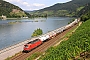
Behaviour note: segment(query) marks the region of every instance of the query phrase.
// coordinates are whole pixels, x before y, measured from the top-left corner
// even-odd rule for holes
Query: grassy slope
[[[59,46],[55,47],[51,47],[51,48],[47,50],[46,55],[42,58],[40,59],[43,60],[69,60],[74,58],[78,55],[80,55],[80,53],[85,51],[90,52],[90,30],[89,23],[90,25],[90,20],[87,21],[81,25],[71,37],[66,41],[61,42]]]

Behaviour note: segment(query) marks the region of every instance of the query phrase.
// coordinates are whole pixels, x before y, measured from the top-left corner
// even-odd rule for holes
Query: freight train
[[[43,35],[39,37],[37,38],[39,39],[36,39],[25,44],[24,47],[23,51],[26,52],[28,52],[37,47],[46,41],[47,41],[57,36],[57,35],[70,28],[79,22],[78,18],[77,20],[76,18],[73,22],[67,25],[57,29],[53,31],[49,32],[48,33]]]

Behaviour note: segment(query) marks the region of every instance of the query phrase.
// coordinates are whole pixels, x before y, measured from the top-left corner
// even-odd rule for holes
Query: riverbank
[[[4,19],[0,18],[0,19],[5,20],[15,20],[26,19],[30,19],[28,18],[6,18]]]
[[[22,18],[6,18],[6,20],[15,20],[20,19]]]

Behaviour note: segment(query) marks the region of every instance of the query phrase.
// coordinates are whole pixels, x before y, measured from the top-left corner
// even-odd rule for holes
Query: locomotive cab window
[[[40,40],[38,39],[37,39],[33,41],[34,43]]]
[[[35,42],[31,41],[26,44],[33,44]]]
[[[25,45],[25,48],[29,47],[27,46],[29,45]]]
[[[32,44],[40,40],[38,39],[31,41],[26,44]]]

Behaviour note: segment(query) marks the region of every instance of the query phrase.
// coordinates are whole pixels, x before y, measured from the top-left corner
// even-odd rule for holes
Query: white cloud
[[[41,7],[45,6],[45,4],[34,3],[33,6]]]
[[[32,6],[28,3],[26,2],[24,2],[20,4],[28,7]]]
[[[12,2],[21,2],[23,0],[3,0],[5,1],[14,3]]]
[[[7,1],[13,4],[18,6],[24,10],[37,10],[42,8],[45,7],[45,4],[35,3],[31,3],[27,2],[24,0],[4,0]]]

